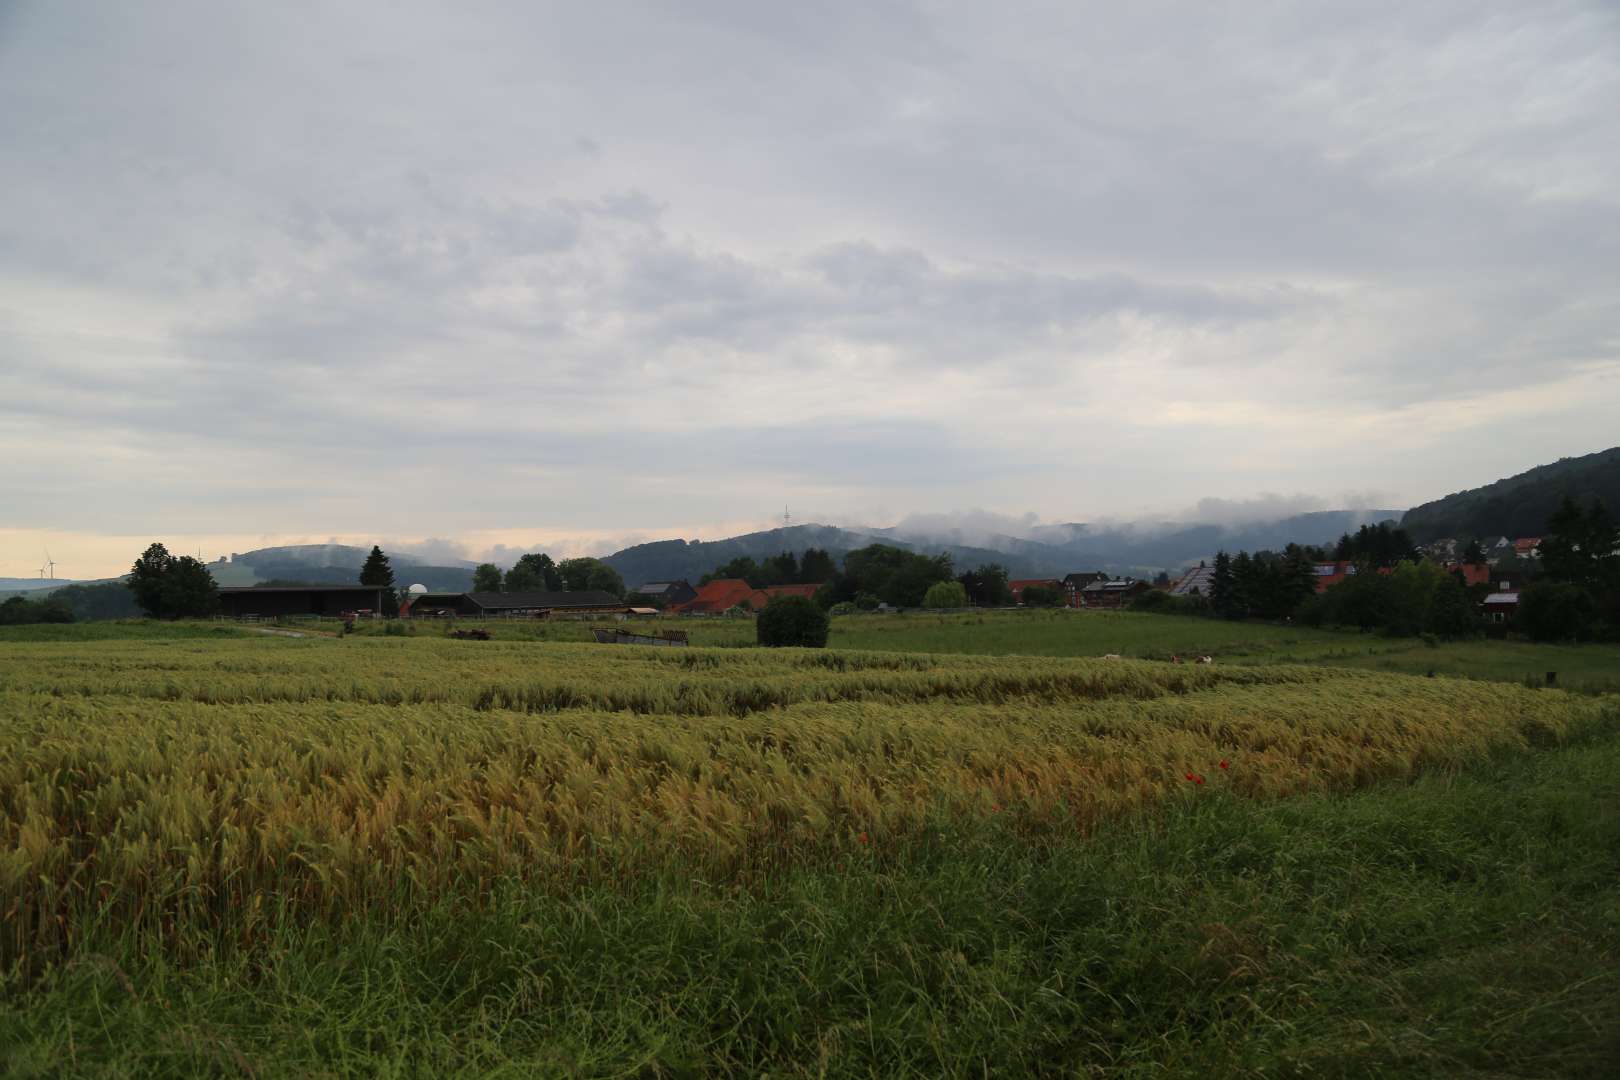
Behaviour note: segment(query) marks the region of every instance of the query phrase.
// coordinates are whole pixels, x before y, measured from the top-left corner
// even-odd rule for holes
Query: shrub
[[[831,616],[842,616],[852,614],[860,610],[854,602],[849,601],[845,601],[834,604],[827,613]]]
[[[868,593],[860,593],[855,598],[854,603],[858,609],[865,611],[871,611],[877,609],[881,601],[875,595]]]
[[[813,600],[799,596],[781,596],[771,599],[760,613],[756,623],[756,637],[759,645],[772,647],[791,646],[819,648],[826,646],[830,628],[830,618]]]
[[[1137,596],[1131,603],[1130,607],[1133,611],[1170,613],[1177,607],[1176,598],[1166,591],[1154,589]]]
[[[943,581],[931,585],[923,598],[923,607],[933,609],[963,608],[968,606],[968,596],[965,588],[959,581]]]

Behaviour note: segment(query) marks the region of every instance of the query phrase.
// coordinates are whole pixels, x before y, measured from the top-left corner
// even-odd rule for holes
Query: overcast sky
[[[49,3],[0,3],[0,576],[33,576],[48,545],[63,576],[121,571],[151,538],[203,554],[297,540],[435,537],[570,552],[651,536],[724,536],[791,510],[797,520],[882,523],[973,508],[1063,522],[1177,513],[1206,500],[1405,506],[1620,439],[1620,4],[1510,2],[777,4]]]

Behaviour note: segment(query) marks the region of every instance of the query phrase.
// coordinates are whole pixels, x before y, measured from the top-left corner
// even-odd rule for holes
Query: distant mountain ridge
[[[43,589],[47,590],[78,583],[70,579],[49,579],[34,577],[0,577],[0,592],[29,592]]]
[[[1549,517],[1567,495],[1585,504],[1599,497],[1611,511],[1620,514],[1620,446],[1582,456],[1562,459],[1478,488],[1455,493],[1408,510],[1400,524],[1419,543],[1445,538],[1529,537],[1543,534]]]
[[[682,578],[693,580],[735,558],[747,556],[757,561],[784,551],[799,552],[809,547],[824,548],[837,559],[849,551],[875,543],[885,543],[927,554],[948,553],[959,570],[999,562],[1015,578],[1063,575],[1070,572],[1102,569],[1111,573],[1149,576],[1161,570],[1175,571],[1214,555],[1219,550],[1279,550],[1290,543],[1330,545],[1362,524],[1399,520],[1400,510],[1345,510],[1308,513],[1273,521],[1237,526],[1179,524],[1104,526],[1069,523],[1032,529],[1045,540],[992,534],[976,545],[963,543],[961,533],[934,533],[893,528],[848,528],[811,524],[761,531],[715,541],[666,540],[637,545],[604,557],[630,585]]]
[[[764,530],[711,541],[670,539],[638,544],[601,557],[632,587],[649,582],[682,579],[694,581],[736,558],[747,557],[760,561],[785,551],[826,550],[837,560],[856,549],[880,542],[925,554],[948,554],[959,571],[997,562],[1014,578],[1058,576],[1077,571],[1101,570],[1118,575],[1151,576],[1162,570],[1176,572],[1222,550],[1279,550],[1290,543],[1329,545],[1361,524],[1400,519],[1397,510],[1342,510],[1302,514],[1273,521],[1234,526],[1174,523],[1097,526],[1079,523],[1033,526],[1031,538],[992,533],[968,544],[960,532],[834,526],[812,523]],[[220,584],[247,585],[272,579],[337,584],[355,582],[369,548],[340,545],[297,545],[260,549],[234,555],[231,562],[209,564]],[[407,554],[388,552],[399,586],[421,583],[433,591],[464,591],[471,588],[472,561],[459,560],[457,565],[428,565]]]

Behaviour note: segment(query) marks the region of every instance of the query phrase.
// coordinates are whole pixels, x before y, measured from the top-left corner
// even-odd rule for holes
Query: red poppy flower
[[[1195,781],[1195,774],[1189,771],[1185,775],[1185,779],[1190,782]]]
[[[997,804],[993,804],[990,808],[992,812],[999,812],[1002,808]]]
[[[1202,775],[1198,775],[1194,777],[1195,784],[1200,785],[1204,784],[1205,779]]]
[[[858,835],[858,841],[863,844],[869,843],[869,837],[867,833],[863,831]]]
[[[1228,769],[1229,765],[1228,761],[1223,759],[1219,763],[1219,767],[1224,770]]]

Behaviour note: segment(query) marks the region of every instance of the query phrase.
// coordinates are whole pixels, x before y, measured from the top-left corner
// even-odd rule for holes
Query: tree
[[[992,563],[982,565],[974,570],[968,571],[958,576],[957,580],[963,587],[971,603],[983,606],[994,607],[1011,605],[1013,601],[1008,572],[999,564]]]
[[[506,592],[559,591],[563,589],[562,577],[550,556],[544,553],[529,553],[520,557],[506,575],[504,586]]]
[[[1487,556],[1479,540],[1475,539],[1469,542],[1462,556],[1462,563],[1469,565],[1479,565],[1487,562]]]
[[[209,616],[219,609],[218,586],[205,564],[192,556],[182,556],[174,560],[164,591],[164,603],[173,618],[189,617],[193,618]],[[392,589],[385,592],[385,599],[392,596]]]
[[[1427,560],[1401,562],[1388,579],[1386,612],[1382,627],[1383,631],[1390,636],[1413,636],[1431,629],[1434,598],[1445,580],[1454,580],[1435,564]]]
[[[130,590],[121,582],[112,581],[93,585],[72,585],[57,589],[52,593],[52,598],[66,606],[77,620],[117,619],[137,617],[141,610]]]
[[[1245,551],[1240,551],[1231,561],[1231,573],[1232,587],[1226,617],[1234,619],[1244,619],[1249,617],[1257,605],[1262,601],[1264,565]]]
[[[1539,548],[1541,562],[1549,579],[1595,588],[1604,584],[1614,573],[1613,568],[1620,560],[1614,553],[1620,545],[1620,532],[1605,505],[1599,500],[1594,500],[1585,512],[1573,498],[1566,497],[1548,521],[1547,534]]]
[[[763,587],[765,579],[762,569],[751,556],[738,556],[719,566],[699,579],[699,586],[716,580],[731,579],[742,579],[755,588]]]
[[[1289,544],[1285,549],[1281,570],[1281,585],[1280,590],[1285,609],[1284,614],[1292,615],[1308,600],[1316,595],[1316,579],[1315,560],[1309,551],[1297,544]]]
[[[942,581],[935,583],[929,587],[923,599],[923,607],[934,609],[954,609],[968,606],[968,593],[959,581]]]
[[[1064,594],[1060,588],[1050,585],[1031,585],[1022,589],[1021,594],[1022,603],[1027,607],[1040,607],[1051,608],[1063,606]]]
[[[1429,613],[1429,631],[1440,636],[1451,639],[1471,636],[1478,631],[1479,619],[1475,605],[1462,581],[1455,574],[1446,574],[1436,586]]]
[[[502,588],[503,576],[499,567],[491,563],[484,563],[476,567],[473,574],[472,591],[477,592],[500,592]]]
[[[218,587],[205,564],[190,556],[173,557],[161,543],[152,543],[133,565],[127,584],[141,608],[154,618],[202,617],[213,613],[218,607]]]
[[[825,647],[830,630],[830,619],[826,612],[812,600],[799,596],[779,596],[771,599],[756,618],[756,637],[759,645],[774,647]]]
[[[776,585],[796,583],[800,581],[800,568],[798,558],[791,552],[782,552],[766,559],[761,569],[763,581],[754,587],[767,587]]]
[[[359,577],[359,583],[367,586],[391,588],[395,583],[395,577],[388,557],[379,546],[374,546],[362,566]]]
[[[556,567],[564,589],[570,591],[588,591],[593,590],[607,592],[617,598],[623,596],[626,586],[618,572],[610,566],[596,558],[583,557],[564,560]]]
[[[14,595],[0,605],[0,625],[55,624],[70,623],[74,621],[74,615],[67,605],[54,596],[37,601]]]
[[[155,618],[164,616],[163,586],[175,560],[162,543],[152,543],[133,564],[127,583],[139,606],[150,616]]]
[[[1579,640],[1589,635],[1596,610],[1591,595],[1578,585],[1567,582],[1539,582],[1521,592],[1518,616],[1520,628],[1534,640],[1544,642]]]
[[[805,550],[799,560],[799,582],[806,584],[821,584],[831,579],[837,572],[836,562],[826,550],[811,548]]]
[[[930,586],[936,582],[952,580],[954,576],[949,555],[928,556],[883,544],[874,544],[851,552],[845,557],[843,570],[829,582],[829,597],[834,602],[857,599],[860,594],[869,594],[893,606],[914,607],[921,604]]]
[[[395,579],[388,557],[378,546],[374,545],[361,569],[358,583],[368,586],[377,587],[382,590],[383,614],[391,618],[398,615],[399,607],[399,597],[394,587]]]
[[[1375,525],[1362,525],[1354,535],[1346,534],[1341,537],[1334,557],[1340,561],[1368,562],[1377,567],[1392,567],[1402,561],[1415,559],[1417,552],[1407,532],[1385,521]]]
[[[1237,599],[1231,557],[1222,549],[1216,554],[1210,588],[1210,607],[1215,616],[1221,618],[1236,618],[1234,613],[1237,609]]]

